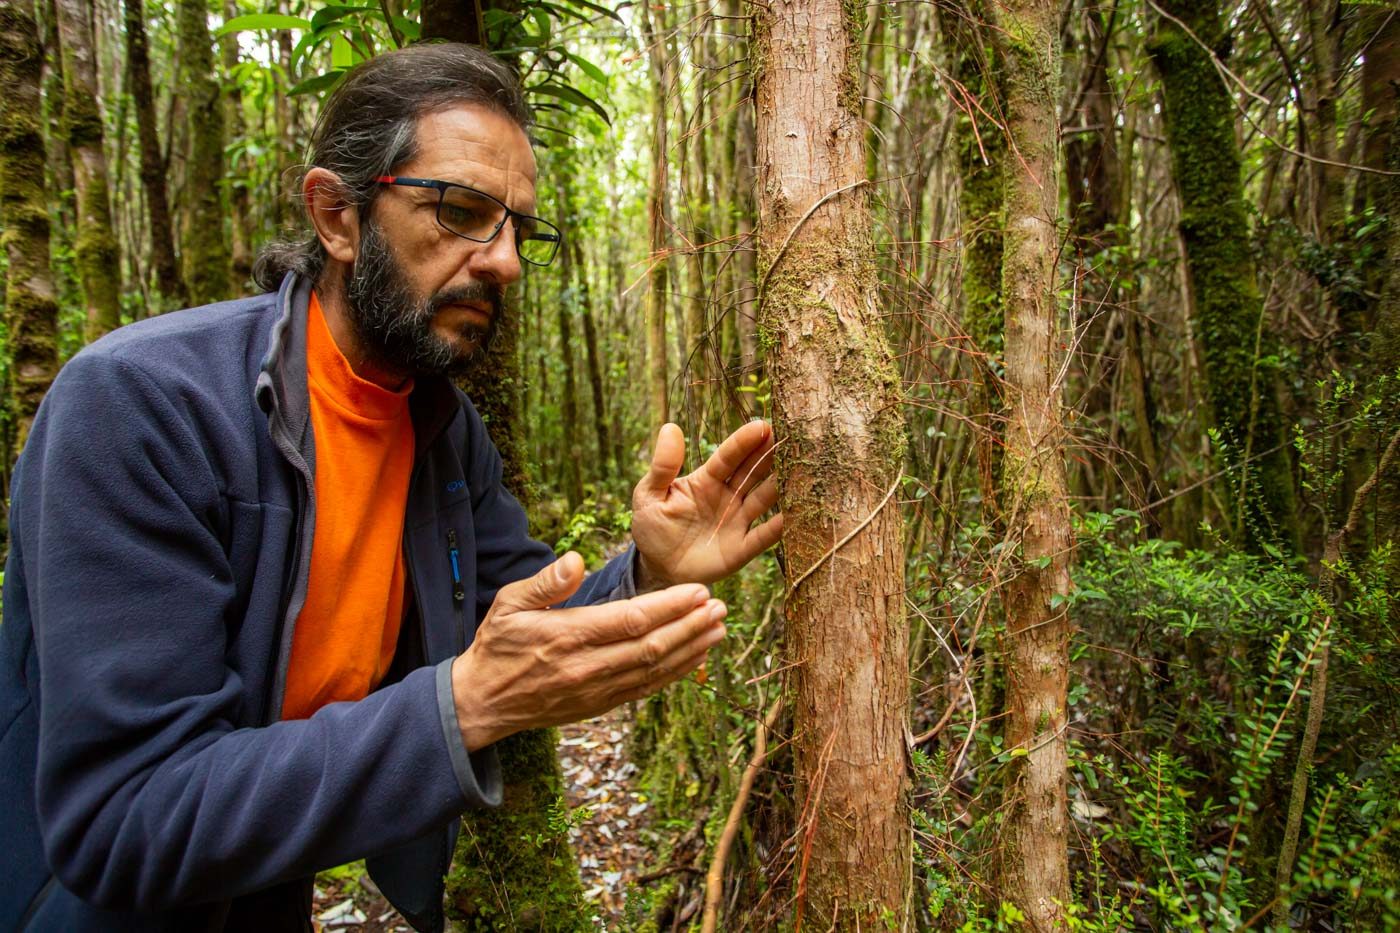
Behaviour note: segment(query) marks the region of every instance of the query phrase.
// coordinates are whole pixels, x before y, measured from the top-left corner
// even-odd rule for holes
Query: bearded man
[[[501,461],[477,412],[449,378],[478,359],[504,313],[503,295],[528,263],[549,263],[563,234],[536,216],[536,176],[523,100],[513,75],[484,52],[455,44],[390,52],[354,70],[326,103],[311,141],[301,192],[313,235],[263,255],[256,276],[271,293],[131,324],[94,343],[66,365],[42,406],[15,474],[0,653],[0,839],[7,850],[0,930],[308,930],[313,873],[362,856],[384,892],[418,929],[442,929],[442,886],[461,812],[500,803],[501,778],[492,743],[518,730],[576,721],[653,692],[694,670],[723,635],[726,608],[705,589],[771,545],[782,531],[770,469],[771,429],[757,422],[738,431],[696,472],[679,478],[685,444],[674,424],[660,430],[650,471],[634,492],[634,548],[584,580],[582,561],[528,539],[523,509],[501,485]]]

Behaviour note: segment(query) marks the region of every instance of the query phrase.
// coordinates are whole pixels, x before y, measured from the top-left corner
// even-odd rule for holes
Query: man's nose
[[[508,218],[494,238],[473,251],[468,261],[468,270],[474,278],[493,282],[504,287],[521,279],[522,268],[515,242],[515,219]]]

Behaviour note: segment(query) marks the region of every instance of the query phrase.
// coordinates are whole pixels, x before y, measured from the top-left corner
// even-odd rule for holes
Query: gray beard
[[[429,374],[460,378],[485,357],[503,314],[504,298],[502,287],[482,281],[449,288],[421,299],[415,294],[376,223],[367,218],[357,258],[346,277],[344,288],[349,316],[362,350],[378,367],[412,376]],[[491,324],[484,328],[468,323],[461,326],[460,337],[470,349],[462,351],[433,332],[432,323],[438,311],[445,305],[485,301],[491,308]]]

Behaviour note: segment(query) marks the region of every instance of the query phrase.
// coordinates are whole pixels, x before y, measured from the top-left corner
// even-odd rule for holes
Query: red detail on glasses
[[[391,184],[397,181],[397,176],[382,175],[377,177],[375,180],[376,182],[389,183]]]

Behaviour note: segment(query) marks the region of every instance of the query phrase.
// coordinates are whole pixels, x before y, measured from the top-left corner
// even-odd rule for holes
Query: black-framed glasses
[[[508,219],[514,221],[515,243],[519,257],[525,262],[538,266],[546,266],[554,259],[563,240],[563,234],[556,226],[540,218],[514,211],[495,197],[469,186],[440,180],[384,175],[374,180],[381,184],[432,189],[439,191],[436,219],[440,226],[457,236],[479,243],[492,242]]]

